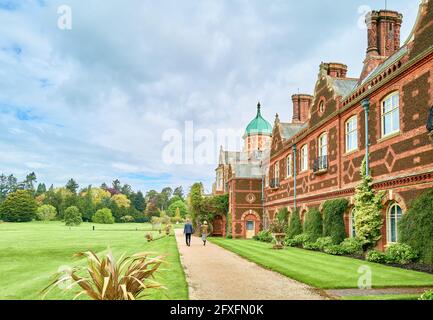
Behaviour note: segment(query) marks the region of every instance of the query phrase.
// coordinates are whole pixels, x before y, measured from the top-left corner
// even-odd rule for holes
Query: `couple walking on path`
[[[191,245],[191,239],[192,235],[194,232],[193,226],[190,220],[187,220],[187,221],[184,227],[184,232],[187,246],[190,247]],[[206,221],[205,221],[201,227],[200,230],[203,243],[204,246],[206,246],[208,233],[208,225]]]

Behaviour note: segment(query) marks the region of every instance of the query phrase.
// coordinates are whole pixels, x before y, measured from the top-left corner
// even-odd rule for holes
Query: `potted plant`
[[[284,248],[283,244],[282,243],[286,235],[285,231],[287,226],[285,222],[279,220],[275,220],[270,226],[270,230],[276,242],[273,248],[274,249],[279,250]]]

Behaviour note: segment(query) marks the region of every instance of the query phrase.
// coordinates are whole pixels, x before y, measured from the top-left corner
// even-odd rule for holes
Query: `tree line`
[[[109,185],[104,183],[98,187],[90,185],[80,188],[79,184],[72,178],[62,187],[47,187],[45,183],[38,183],[36,175],[33,171],[20,181],[13,175],[0,174],[0,219],[6,221],[29,221],[46,217],[50,219],[64,220],[69,208],[76,208],[81,215],[83,221],[91,221],[95,214],[102,209],[110,209],[114,222],[146,222],[155,216],[167,215],[173,217],[178,211],[183,218],[188,214],[184,193],[181,186],[174,189],[168,187],[159,192],[155,190],[150,190],[145,194],[141,191],[134,191],[130,185],[121,183],[117,178]],[[54,209],[42,211],[38,216],[38,210],[43,206],[49,206]],[[55,209],[55,218],[52,217]]]

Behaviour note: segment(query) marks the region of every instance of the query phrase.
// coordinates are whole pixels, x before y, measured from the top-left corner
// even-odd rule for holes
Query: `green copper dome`
[[[245,136],[243,137],[246,137],[254,135],[265,135],[272,136],[273,128],[271,124],[261,116],[261,107],[260,102],[257,107],[257,114],[256,118],[252,120],[246,129]]]

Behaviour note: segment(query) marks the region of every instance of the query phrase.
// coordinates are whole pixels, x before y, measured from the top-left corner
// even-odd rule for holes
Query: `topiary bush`
[[[433,189],[423,194],[412,202],[407,213],[403,215],[399,223],[399,238],[401,243],[407,244],[419,253],[420,260],[425,263],[429,264],[433,264]]]
[[[288,223],[288,219],[289,215],[288,209],[284,207],[284,208],[279,209],[277,215],[277,219],[281,222],[283,222]]]
[[[367,261],[377,263],[382,263],[382,264],[386,262],[386,257],[385,253],[376,250],[372,250],[368,252],[367,251],[366,259]]]
[[[0,204],[0,220],[7,222],[27,222],[31,221],[36,218],[37,207],[37,203],[30,192],[25,190],[19,190],[9,194],[4,201]]]
[[[344,214],[347,209],[349,204],[346,199],[339,199],[335,200],[326,201],[323,206],[323,234],[326,238],[328,236],[332,238],[334,244],[340,244],[346,237],[346,231],[344,221]]]
[[[253,239],[257,241],[265,242],[268,243],[272,243],[274,239],[270,231],[260,231]]]
[[[346,238],[341,244],[342,249],[344,250],[345,254],[350,255],[361,255],[363,252],[363,244],[359,239],[355,238]]]
[[[386,263],[408,264],[417,260],[418,256],[417,252],[408,245],[406,244],[397,243],[392,245],[388,247],[385,254],[386,256]]]
[[[296,246],[303,247],[305,243],[309,242],[309,240],[311,236],[308,234],[303,233],[303,234],[298,235],[293,238],[293,242],[294,246]]]
[[[300,219],[299,210],[298,212],[297,210],[293,212],[290,217],[290,223],[288,227],[287,234],[287,238],[292,239],[296,236],[302,234],[303,232],[302,224]]]
[[[310,242],[314,242],[323,235],[323,223],[322,216],[319,210],[317,209],[311,209],[306,213],[303,229],[305,234],[306,233],[310,235],[309,243]]]
[[[92,220],[94,223],[103,224],[114,224],[115,222],[114,218],[110,209],[106,208],[103,208],[103,209],[98,210],[93,217]]]
[[[66,226],[77,226],[81,224],[82,222],[82,216],[78,208],[74,206],[73,206],[66,208],[64,215],[64,219]]]

